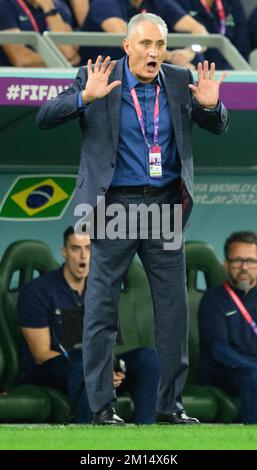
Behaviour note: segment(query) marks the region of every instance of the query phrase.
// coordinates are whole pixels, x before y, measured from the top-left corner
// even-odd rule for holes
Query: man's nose
[[[85,260],[87,257],[87,251],[85,250],[86,251],[81,251],[81,258]]]
[[[248,261],[244,260],[242,262],[242,266],[241,264],[242,268],[246,267],[247,268],[246,271],[248,268]]]
[[[241,273],[248,273],[249,269],[248,265],[246,261],[244,261],[243,263],[242,261],[241,269]]]
[[[155,57],[159,54],[158,53],[157,47],[153,46],[152,47],[150,50],[150,55],[154,57]]]

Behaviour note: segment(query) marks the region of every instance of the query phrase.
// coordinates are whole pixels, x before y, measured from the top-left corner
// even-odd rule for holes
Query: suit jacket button
[[[110,166],[112,167],[110,168],[114,168],[115,164],[112,162]]]
[[[101,190],[104,192],[108,191],[107,190],[107,188],[105,187],[101,187]]]

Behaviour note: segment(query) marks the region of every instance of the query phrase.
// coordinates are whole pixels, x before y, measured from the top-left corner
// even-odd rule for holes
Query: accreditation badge
[[[162,177],[162,165],[161,148],[159,145],[155,144],[149,148],[149,167],[150,177],[154,178],[158,178]]]

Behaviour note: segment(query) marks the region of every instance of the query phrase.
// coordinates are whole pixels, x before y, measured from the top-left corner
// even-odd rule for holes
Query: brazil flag
[[[45,176],[22,176],[17,178],[5,197],[0,210],[0,218],[9,220],[54,219],[61,218],[71,199],[75,186],[75,176],[43,175]]]

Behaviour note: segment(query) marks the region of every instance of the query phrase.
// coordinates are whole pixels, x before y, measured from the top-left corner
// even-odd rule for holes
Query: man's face
[[[77,235],[73,234],[68,237],[66,246],[64,246],[63,251],[63,255],[65,260],[65,264],[68,271],[70,275],[74,277],[77,281],[82,279],[86,279],[88,275],[89,270],[90,250],[90,239],[88,235]]]
[[[235,242],[230,245],[228,259],[225,263],[225,267],[227,270],[229,278],[233,286],[238,288],[247,292],[250,289],[256,285],[257,279],[257,249],[256,244],[239,242]]]
[[[149,83],[153,81],[159,72],[162,61],[163,62],[166,50],[166,38],[161,26],[150,22],[141,22],[133,29],[129,38],[125,39],[123,44],[125,51],[128,56],[130,72],[143,83]]]

